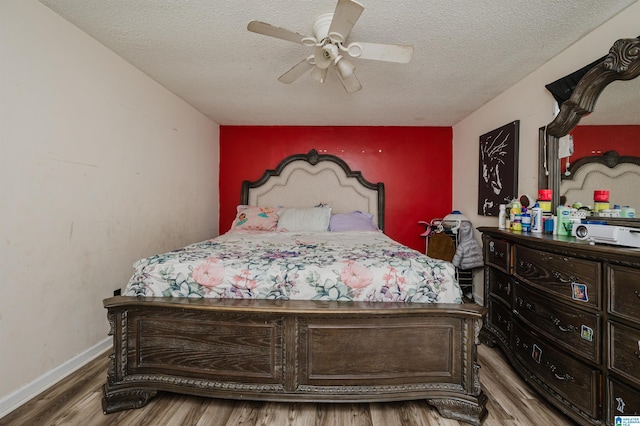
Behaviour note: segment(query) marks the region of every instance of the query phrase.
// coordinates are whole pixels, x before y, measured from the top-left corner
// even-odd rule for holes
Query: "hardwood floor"
[[[465,424],[442,418],[435,409],[423,401],[371,404],[322,404],[231,401],[161,393],[144,408],[104,415],[101,408],[101,386],[105,382],[108,359],[106,354],[86,366],[0,420],[0,425],[20,426],[25,425],[72,425],[91,426],[95,425],[232,426],[244,425],[255,426],[291,425],[300,426],[383,426],[402,425],[410,426],[433,425],[457,426]],[[571,421],[547,403],[517,376],[499,349],[480,345],[479,350],[480,378],[488,400],[487,406],[489,413],[484,425],[488,426],[523,425],[572,425]]]

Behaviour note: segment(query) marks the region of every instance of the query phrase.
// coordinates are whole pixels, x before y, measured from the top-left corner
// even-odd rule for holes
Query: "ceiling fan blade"
[[[340,43],[345,41],[365,8],[359,3],[352,0],[338,0],[328,32],[328,34],[333,43]],[[342,37],[336,36],[338,34]]]
[[[396,45],[360,42],[350,43],[348,47],[348,51],[351,56],[359,58],[366,59],[402,63],[407,63],[411,60],[413,53],[413,46],[409,45]]]
[[[309,62],[309,58],[305,58],[293,67],[278,78],[278,82],[279,81],[286,84],[290,84],[292,83],[307,72],[312,69],[315,65]]]
[[[296,43],[302,43],[302,39],[307,37],[296,32],[259,21],[250,21],[247,27],[249,31],[264,35],[289,41]]]
[[[358,91],[362,89],[361,85],[354,72],[348,78],[342,78],[341,74],[336,72],[343,86],[348,93],[353,93]]]

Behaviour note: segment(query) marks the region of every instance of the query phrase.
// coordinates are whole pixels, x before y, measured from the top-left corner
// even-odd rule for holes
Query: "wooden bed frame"
[[[113,351],[102,401],[104,414],[144,406],[159,391],[164,391],[219,398],[292,402],[372,402],[425,399],[445,417],[479,425],[487,415],[486,397],[481,388],[477,360],[478,337],[485,308],[475,304],[433,304],[222,299],[158,298],[118,296],[104,300],[113,337]],[[301,167],[305,176],[320,176],[325,193],[317,201],[327,202],[338,212],[348,208],[344,201],[335,199],[336,189],[328,188],[326,170],[337,179],[342,189],[349,180],[355,182],[358,194],[366,194],[359,203],[362,207],[375,198],[375,217],[383,226],[384,185],[367,183],[358,172],[352,172],[344,161],[334,156],[312,151],[308,154],[288,157],[274,170],[268,170],[258,182],[244,182],[242,201],[251,204],[251,190],[273,181],[281,190],[282,182],[301,181],[291,170]],[[352,205],[356,197],[352,194],[347,196]],[[308,206],[311,199],[300,201]]]

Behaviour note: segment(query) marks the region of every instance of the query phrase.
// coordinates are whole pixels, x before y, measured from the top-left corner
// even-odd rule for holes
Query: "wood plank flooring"
[[[91,426],[95,425],[212,426],[272,426],[276,425],[305,426],[429,426],[434,425],[459,426],[465,423],[441,418],[436,409],[422,401],[362,404],[324,404],[233,401],[160,393],[145,408],[104,415],[101,408],[101,387],[105,381],[108,359],[105,354],[0,420],[0,425],[22,426],[53,425]],[[572,425],[570,420],[543,400],[540,396],[518,377],[499,349],[480,345],[479,350],[480,378],[488,400],[487,406],[489,413],[484,426]]]

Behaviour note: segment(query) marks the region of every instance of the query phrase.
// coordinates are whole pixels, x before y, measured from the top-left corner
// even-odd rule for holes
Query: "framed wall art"
[[[518,159],[519,119],[480,136],[479,141],[479,177],[478,200],[478,214],[485,216],[499,216],[499,204],[507,204],[513,199],[518,197]]]

